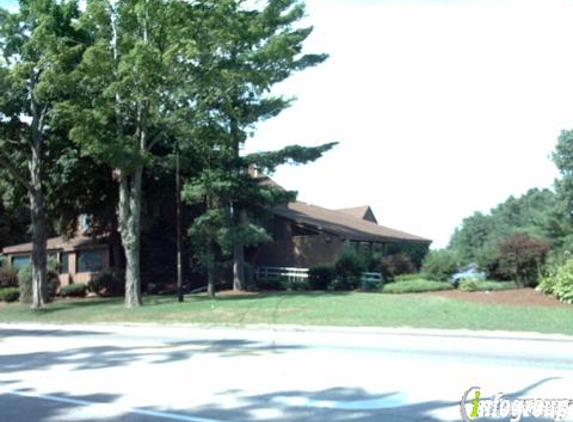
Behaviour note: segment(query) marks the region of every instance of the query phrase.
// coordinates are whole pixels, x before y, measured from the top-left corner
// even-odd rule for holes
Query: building
[[[86,284],[94,277],[102,271],[108,269],[113,266],[113,262],[110,244],[107,237],[95,238],[82,234],[81,235],[68,239],[61,236],[48,239],[47,244],[48,259],[55,261],[58,265],[60,281],[62,286],[72,283],[81,283]],[[32,242],[3,248],[3,253],[15,269],[20,269],[31,261]]]
[[[273,209],[273,216],[268,228],[273,238],[272,242],[259,246],[254,254],[254,262],[256,266],[267,266],[308,268],[312,266],[335,263],[346,247],[387,253],[391,250],[396,250],[396,246],[428,249],[431,240],[401,231],[379,225],[374,214],[369,206],[333,210],[297,201]]]

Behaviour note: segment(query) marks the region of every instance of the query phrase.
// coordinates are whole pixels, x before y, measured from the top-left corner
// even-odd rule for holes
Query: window
[[[77,253],[77,272],[98,272],[103,270],[107,267],[106,262],[106,254],[108,253],[107,249],[93,249],[91,250],[82,250]]]
[[[68,274],[69,270],[69,255],[67,252],[63,252],[61,253],[60,272],[62,274]]]
[[[29,255],[22,255],[18,256],[14,256],[12,259],[12,265],[14,269],[19,270],[25,266],[31,263],[31,256]]]
[[[299,225],[295,224],[291,224],[291,232],[293,237],[300,236],[314,236],[319,234],[318,231]]]

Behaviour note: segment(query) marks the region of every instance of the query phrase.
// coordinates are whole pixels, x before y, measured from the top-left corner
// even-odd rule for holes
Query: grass
[[[372,293],[327,293],[291,292],[285,293],[250,295],[228,295],[213,299],[198,295],[188,296],[183,304],[177,303],[175,297],[145,297],[145,306],[134,310],[128,310],[124,308],[122,299],[77,299],[54,302],[41,311],[32,311],[27,305],[13,304],[0,304],[0,322],[24,321],[29,322],[88,323],[146,322],[151,323],[193,323],[223,326],[242,326],[246,324],[289,324],[323,326],[419,327],[426,328],[500,330],[573,334],[573,309],[558,307],[553,308],[489,305],[463,301],[428,295],[388,295]]]
[[[382,293],[393,293],[397,294],[406,293],[412,293],[436,291],[452,290],[453,286],[449,283],[445,282],[433,281],[418,278],[416,279],[405,279],[384,285],[382,289]]]

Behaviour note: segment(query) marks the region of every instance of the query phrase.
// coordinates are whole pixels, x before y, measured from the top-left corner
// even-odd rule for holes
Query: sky
[[[317,162],[304,166],[282,168],[272,177],[286,188],[299,191],[299,200],[333,209],[364,205],[371,206],[380,224],[432,239],[434,248],[446,246],[452,233],[462,220],[476,211],[486,212],[511,195],[518,196],[535,187],[551,187],[558,174],[549,157],[561,130],[573,127],[573,0],[307,0],[307,24],[316,28],[306,44],[306,51],[331,54],[326,63],[298,74],[278,86],[275,92],[299,98],[292,107],[277,117],[259,125],[253,138],[247,142],[247,152],[274,149],[290,144],[315,145],[336,140],[340,144]],[[0,6],[15,6],[15,1],[0,0]]]
[[[518,196],[535,187],[552,187],[558,173],[550,158],[561,130],[573,128],[573,0],[307,0],[307,23],[316,27],[306,46],[308,52],[327,52],[331,57],[325,64],[298,74],[277,88],[277,92],[296,96],[299,100],[281,115],[260,125],[254,138],[248,142],[248,150],[273,149],[293,143],[312,145],[333,141],[341,143],[318,162],[306,166],[281,168],[273,177],[283,186],[299,191],[299,200],[333,209],[370,204],[380,224],[432,239],[434,248],[447,246],[450,236],[463,219],[477,211],[486,212],[512,195]]]

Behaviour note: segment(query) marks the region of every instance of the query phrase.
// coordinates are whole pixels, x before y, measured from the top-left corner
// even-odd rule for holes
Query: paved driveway
[[[480,386],[484,398],[502,392],[512,398],[573,398],[573,339],[560,336],[507,336],[491,333],[475,337],[472,333],[419,330],[253,330],[202,329],[185,327],[149,327],[0,325],[0,422],[108,421],[145,422],[174,421],[210,422],[269,421],[353,421],[358,422],[391,421],[460,421],[459,402],[463,393],[471,387]],[[554,420],[530,417],[521,420]],[[566,420],[573,420],[573,410]]]

